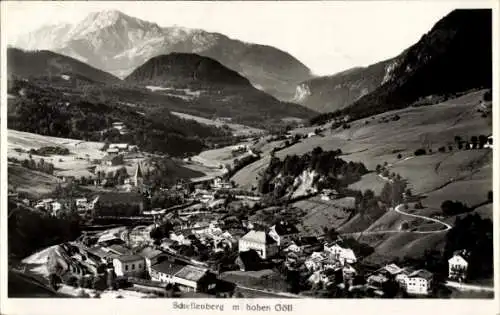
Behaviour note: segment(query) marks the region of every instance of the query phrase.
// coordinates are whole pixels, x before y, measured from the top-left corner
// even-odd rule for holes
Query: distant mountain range
[[[459,9],[453,11],[436,23],[434,27],[416,43],[391,60],[361,69],[356,69],[347,73],[325,78],[320,78],[304,83],[310,90],[315,92],[301,98],[301,103],[309,107],[332,111],[343,109],[340,113],[329,113],[318,116],[313,122],[321,123],[338,114],[349,114],[353,118],[365,117],[391,110],[405,107],[422,98],[434,95],[447,95],[472,89],[491,88],[492,84],[492,9]],[[343,82],[345,88],[332,89],[338,80]],[[360,98],[361,91],[369,91]],[[329,104],[334,98],[339,103]],[[350,94],[345,91],[355,91]]]
[[[14,76],[24,78],[35,78],[45,77],[53,80],[57,79],[62,80],[73,80],[76,78],[82,81],[93,83],[100,83],[104,84],[117,83],[121,80],[108,73],[92,67],[73,58],[58,54],[47,50],[35,51],[25,51],[14,48],[8,48],[7,53],[7,72],[9,76]]]
[[[212,33],[197,29],[191,29],[180,27],[161,27],[157,24],[134,18],[115,10],[90,13],[83,21],[73,25],[65,24],[46,26],[22,36],[14,43],[16,47],[29,50],[46,49],[75,58],[97,68],[123,78],[152,57],[173,52],[194,53],[214,59],[231,69],[238,72],[250,80],[254,86],[280,99],[289,100],[293,97],[297,84],[312,77],[310,70],[298,60],[289,54],[273,47],[247,43],[229,38],[219,33]]]

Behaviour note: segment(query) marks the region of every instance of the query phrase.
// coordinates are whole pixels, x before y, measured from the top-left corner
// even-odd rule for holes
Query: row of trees
[[[22,166],[29,169],[38,171],[52,175],[53,175],[55,169],[54,164],[46,162],[42,157],[38,162],[38,164],[35,160],[31,159],[25,159],[21,162],[21,166]]]

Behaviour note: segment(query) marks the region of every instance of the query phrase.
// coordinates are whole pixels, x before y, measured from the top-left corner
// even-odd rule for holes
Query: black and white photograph
[[[165,299],[170,313],[183,310],[238,311],[235,305],[216,305],[222,298],[249,302],[239,311],[290,312],[298,300],[371,299],[472,299],[492,303],[496,297],[494,241],[498,241],[494,212],[494,136],[497,95],[497,47],[498,5],[495,1],[462,2],[458,1],[242,1],[162,1],[7,1],[2,4],[2,172],[6,172],[2,187],[2,270],[5,298]],[[262,299],[273,299],[282,304],[255,304]],[[196,301],[210,299],[206,307]]]

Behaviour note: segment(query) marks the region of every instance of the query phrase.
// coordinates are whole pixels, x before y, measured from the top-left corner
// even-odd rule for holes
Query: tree
[[[51,273],[49,276],[49,284],[52,289],[56,291],[59,289],[59,286],[61,283],[62,282],[60,277],[56,274],[55,273]]]
[[[397,156],[398,159],[401,159],[402,158],[402,154],[400,152]]]
[[[471,140],[473,150],[474,149],[476,149],[478,144],[478,137],[476,136],[472,136],[470,140]]]
[[[480,135],[478,139],[479,145],[478,143],[479,147],[479,148],[483,148],[487,143],[488,142],[488,138],[484,135]]]
[[[489,192],[488,190],[487,199],[489,202],[493,202],[493,191],[490,190]]]
[[[421,149],[417,149],[414,153],[415,156],[425,155],[426,154],[426,150],[423,148],[419,148]]]

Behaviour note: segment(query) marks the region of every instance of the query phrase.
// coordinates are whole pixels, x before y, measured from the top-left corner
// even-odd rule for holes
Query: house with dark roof
[[[94,206],[94,216],[108,216],[119,217],[134,216],[142,214],[144,207],[144,199],[143,195],[135,192],[103,192],[99,194]]]
[[[173,277],[173,281],[179,286],[182,291],[203,292],[207,292],[213,290],[216,285],[216,276],[205,268],[198,267],[190,265],[186,265],[186,266],[177,272]]]
[[[168,259],[168,255],[162,251],[148,246],[141,249],[136,252],[136,254],[141,256],[144,257],[146,264],[146,269],[150,275],[152,270],[151,267],[156,264],[160,262]]]
[[[146,266],[144,258],[138,255],[121,255],[113,259],[113,265],[116,275],[120,277],[141,277],[145,274]]]
[[[239,252],[242,252],[250,250],[255,250],[259,255],[262,259],[266,259],[275,255],[278,253],[278,248],[275,240],[267,233],[263,231],[259,231],[251,230],[238,241]]]
[[[104,156],[101,161],[103,165],[110,166],[122,165],[124,162],[124,160],[123,155],[119,154],[109,154],[105,156]]]
[[[298,235],[299,232],[296,226],[287,222],[281,221],[271,227],[269,231],[269,236],[270,236],[275,240],[277,245],[279,246],[283,246],[284,244],[288,243],[294,238]]]
[[[159,263],[151,266],[151,271],[150,275],[152,280],[157,281],[168,283],[174,283],[173,276],[182,269],[185,265],[178,262],[166,261]]]

